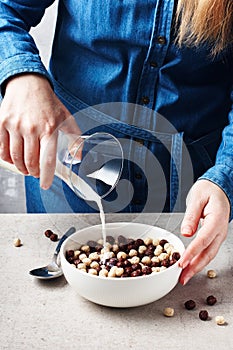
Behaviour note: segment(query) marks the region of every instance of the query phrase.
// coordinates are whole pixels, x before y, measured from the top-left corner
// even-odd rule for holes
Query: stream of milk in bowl
[[[106,249],[106,227],[105,214],[103,209],[102,200],[100,196],[80,177],[74,173],[71,173],[71,177],[70,179],[72,183],[74,188],[79,192],[84,195],[86,200],[90,201],[94,201],[97,205],[99,209],[100,217],[102,228],[102,230],[103,248]],[[107,250],[104,254],[104,256],[103,260],[107,259],[108,255]]]

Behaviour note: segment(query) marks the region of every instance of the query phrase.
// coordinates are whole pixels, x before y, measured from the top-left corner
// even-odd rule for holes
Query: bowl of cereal
[[[178,261],[185,248],[182,242],[176,235],[158,227],[137,223],[123,222],[121,223],[110,223],[106,224],[106,235],[104,244],[101,225],[91,226],[75,232],[63,244],[60,251],[61,265],[65,278],[70,285],[78,294],[86,299],[98,304],[111,307],[132,307],[144,305],[155,301],[161,298],[167,294],[175,287],[178,282],[181,271]]]

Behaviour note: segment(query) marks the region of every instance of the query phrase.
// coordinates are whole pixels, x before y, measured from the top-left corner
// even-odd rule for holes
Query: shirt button
[[[157,42],[162,45],[164,45],[166,42],[166,38],[163,36],[158,36],[157,38]]]
[[[142,99],[142,103],[146,105],[149,104],[150,100],[148,96],[143,96]]]
[[[142,174],[140,173],[135,173],[135,178],[139,180],[143,179],[142,178]]]
[[[150,67],[155,68],[159,67],[158,66],[158,64],[156,62],[152,61],[150,63]]]

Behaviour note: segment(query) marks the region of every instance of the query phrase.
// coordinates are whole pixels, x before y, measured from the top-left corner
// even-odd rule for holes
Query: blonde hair
[[[176,16],[176,22],[178,30],[177,33],[177,41],[180,46],[183,44],[190,46],[196,46],[207,43],[211,45],[211,51],[213,55],[216,55],[233,42],[233,0],[178,0]]]

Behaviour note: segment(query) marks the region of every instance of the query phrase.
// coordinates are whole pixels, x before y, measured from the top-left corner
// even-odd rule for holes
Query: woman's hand
[[[211,260],[215,257],[221,245],[226,238],[227,234],[230,210],[230,203],[225,193],[218,186],[211,182],[203,179],[204,180],[198,180],[192,187],[188,196],[186,212],[181,227],[181,233],[187,237],[192,237],[197,231],[199,222],[201,222],[201,227],[195,237],[189,245],[180,260],[180,265],[183,269],[180,278],[180,282],[185,285],[196,273],[200,272],[203,268],[209,264]]]
[[[40,75],[27,73],[27,74],[18,75],[10,79],[6,86],[5,95],[0,108],[0,158],[15,165],[19,171],[26,175],[29,174],[35,177],[40,177],[40,186],[44,189],[49,188],[53,179],[56,163],[56,153],[58,129],[61,125],[65,125],[64,132],[81,135],[81,132],[74,119],[66,108],[59,100],[53,91],[47,79]],[[46,156],[42,163],[42,156],[46,149]]]

